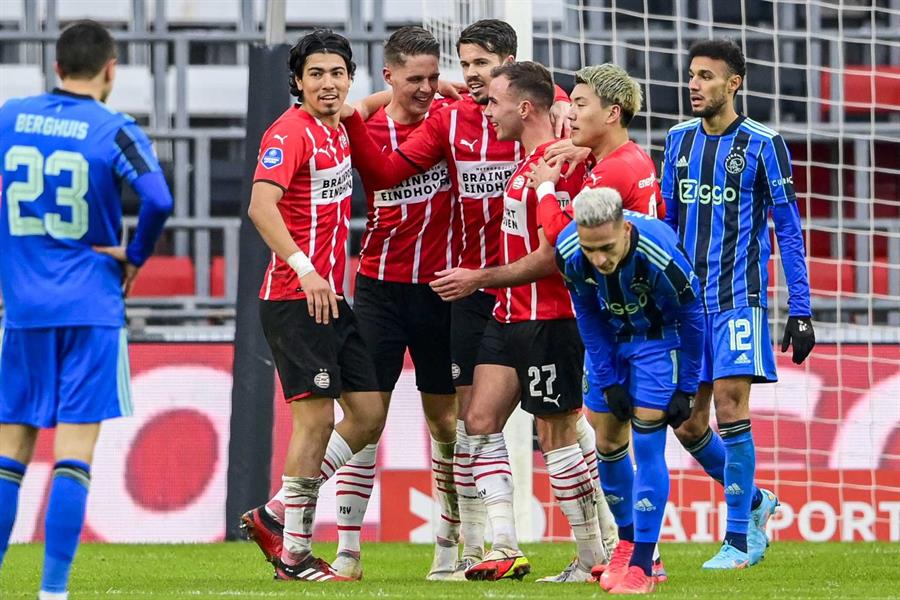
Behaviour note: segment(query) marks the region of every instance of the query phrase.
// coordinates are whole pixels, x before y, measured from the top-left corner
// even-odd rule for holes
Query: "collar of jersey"
[[[61,88],[55,87],[51,93],[53,94],[66,96],[77,99],[86,100],[96,100],[93,96],[83,94],[79,94],[68,91]]]
[[[712,135],[707,133],[704,128],[702,119],[700,120],[699,125],[701,132],[705,137],[715,139],[728,136],[735,132],[741,125],[747,117],[742,114],[738,114],[738,118],[733,121],[721,134]]]

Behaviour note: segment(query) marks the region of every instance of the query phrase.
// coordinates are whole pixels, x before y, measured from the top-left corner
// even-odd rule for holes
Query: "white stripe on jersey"
[[[465,234],[465,206],[460,196],[452,199],[459,204],[460,210],[460,235],[462,242],[460,249],[459,256],[464,256],[467,245],[467,238]],[[452,109],[450,120],[449,135],[449,146],[451,149],[452,158],[455,165],[456,162],[456,148],[454,142],[457,128],[458,110]],[[448,234],[448,241],[452,236]],[[451,231],[452,229],[452,218],[451,220]],[[485,246],[482,242],[482,248]],[[448,256],[451,254],[448,251]]]
[[[422,227],[418,234],[414,252],[414,258],[411,276],[412,283],[418,283],[419,277],[419,270],[421,255],[421,249],[424,235],[431,218],[431,212],[433,200],[431,200],[426,203]],[[404,204],[403,209],[407,208]],[[404,220],[407,218],[404,214]]]
[[[482,204],[483,224],[479,232],[479,238],[481,249],[481,261],[480,268],[486,268],[486,245],[485,234],[486,226],[490,218],[490,207],[488,198],[482,198]],[[482,111],[482,129],[481,152],[480,158],[483,163],[487,161],[487,154],[489,138],[489,130],[490,124]]]

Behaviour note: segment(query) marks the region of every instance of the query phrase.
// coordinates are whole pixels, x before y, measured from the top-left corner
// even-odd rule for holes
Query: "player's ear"
[[[62,72],[58,62],[54,61],[54,70],[58,77],[61,82],[64,77],[64,73]]]
[[[390,86],[391,84],[391,80],[392,74],[390,69],[388,66],[384,66],[382,72],[383,78],[386,83]]]
[[[107,63],[104,68],[104,80],[107,82],[112,82],[115,78],[117,63],[117,59],[112,57]]]
[[[613,104],[610,109],[610,113],[607,119],[608,123],[612,124],[620,121],[622,115],[622,111],[621,106],[617,104]]]
[[[734,94],[739,90],[743,82],[743,78],[737,74],[733,74],[729,79],[729,88],[731,93]]]
[[[516,62],[516,58],[512,55],[508,55],[502,62],[501,64],[510,63]]]

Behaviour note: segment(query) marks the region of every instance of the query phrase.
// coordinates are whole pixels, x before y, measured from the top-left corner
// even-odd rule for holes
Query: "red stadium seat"
[[[868,113],[874,105],[875,112],[885,112],[896,111],[900,105],[900,67],[884,65],[871,66],[867,65],[851,65],[845,67],[842,84],[845,110],[848,114],[861,114]],[[821,96],[823,101],[822,114],[827,116],[831,92],[831,81],[832,73],[824,72],[821,75]]]
[[[210,280],[210,294],[214,297],[225,297],[225,272],[226,268],[224,256],[214,256],[211,263]]]
[[[156,297],[190,295],[195,294],[195,273],[194,266],[189,257],[159,256],[154,256],[147,261],[139,273],[134,285],[131,295],[138,297]]]

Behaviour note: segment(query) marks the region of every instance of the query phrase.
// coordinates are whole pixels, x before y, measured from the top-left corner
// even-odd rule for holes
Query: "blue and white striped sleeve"
[[[677,232],[678,226],[678,202],[675,196],[675,186],[676,172],[674,158],[676,153],[674,149],[675,143],[673,134],[669,133],[666,138],[661,171],[662,175],[660,187],[666,210],[664,222]]]
[[[772,205],[784,204],[797,201],[793,183],[791,159],[789,150],[782,136],[776,135],[762,146],[761,157],[764,165],[767,178],[766,187]]]

